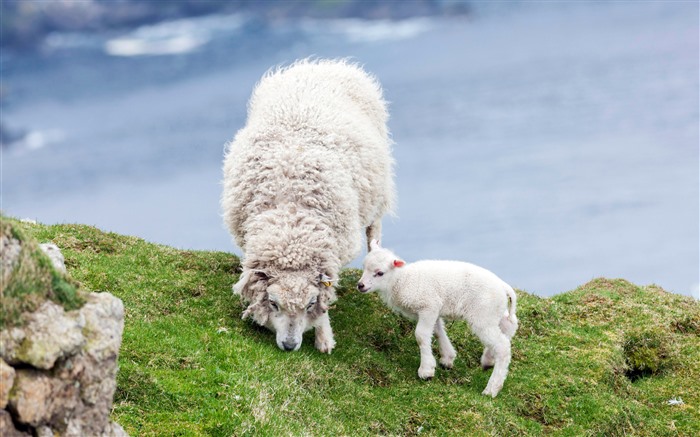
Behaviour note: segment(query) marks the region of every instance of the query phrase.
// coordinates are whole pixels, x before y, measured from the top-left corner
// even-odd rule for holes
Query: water
[[[24,141],[2,151],[2,209],[6,214],[47,223],[82,223],[182,248],[240,252],[222,225],[218,203],[224,145],[244,123],[247,97],[262,73],[269,67],[305,56],[352,57],[380,78],[390,104],[399,197],[398,216],[384,221],[384,243],[408,260],[443,258],[467,260],[491,269],[514,286],[543,296],[566,291],[599,276],[621,277],[642,285],[654,283],[677,293],[698,296],[699,237],[698,4],[691,2],[568,2],[480,7],[472,18],[418,18],[397,23],[348,20],[319,21],[309,20],[269,27],[247,16],[214,16],[147,27],[120,34],[51,36],[41,56],[3,56],[3,86],[8,91],[1,119],[8,127],[30,131]]]

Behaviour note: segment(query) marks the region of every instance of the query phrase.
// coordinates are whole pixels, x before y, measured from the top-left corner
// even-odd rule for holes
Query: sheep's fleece
[[[323,277],[318,286],[319,317],[335,299],[333,283],[337,280],[340,268],[359,255],[365,230],[369,239],[381,237],[381,216],[392,211],[395,199],[391,145],[386,124],[388,115],[380,84],[360,67],[343,60],[301,60],[287,67],[272,70],[265,74],[256,87],[249,102],[247,123],[228,146],[225,157],[222,205],[226,225],[243,251],[243,272],[234,289],[249,305],[243,316],[251,316],[258,323],[269,327],[270,310],[267,279],[304,276],[308,281]],[[282,290],[280,298],[288,308],[307,305],[309,291],[293,287]]]

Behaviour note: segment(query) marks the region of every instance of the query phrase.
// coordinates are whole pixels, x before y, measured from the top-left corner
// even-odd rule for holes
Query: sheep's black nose
[[[362,291],[364,288],[364,284],[362,282],[358,282],[357,286],[358,290]]]
[[[284,349],[285,351],[289,351],[293,350],[296,346],[296,343],[288,341],[284,341],[283,344]]]

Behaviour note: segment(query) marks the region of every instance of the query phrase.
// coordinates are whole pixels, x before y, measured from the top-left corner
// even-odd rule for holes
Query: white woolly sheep
[[[268,72],[257,85],[249,102],[247,125],[237,133],[225,155],[222,206],[226,225],[243,251],[242,274],[232,289],[249,305],[242,315],[276,332],[277,346],[284,350],[299,350],[304,331],[315,328],[315,346],[321,352],[330,353],[335,345],[327,310],[335,298],[334,286],[341,267],[360,254],[363,230],[368,241],[381,236],[381,217],[393,209],[395,194],[391,145],[386,124],[388,114],[380,85],[360,67],[342,60],[301,60],[288,67]]]
[[[518,326],[516,314],[516,294],[512,288],[490,271],[472,264],[456,261],[423,261],[407,264],[388,249],[382,248],[377,241],[371,241],[369,252],[364,261],[364,270],[358,285],[359,292],[377,291],[388,307],[411,320],[417,320],[415,335],[420,349],[421,359],[418,375],[422,380],[434,377],[436,363],[431,348],[433,332],[437,336],[441,358],[439,363],[446,368],[452,368],[456,353],[445,331],[443,319],[462,319],[468,322],[472,330],[485,346],[481,359],[482,368],[495,367],[483,394],[495,397],[500,391],[506,378],[511,357],[511,340]]]

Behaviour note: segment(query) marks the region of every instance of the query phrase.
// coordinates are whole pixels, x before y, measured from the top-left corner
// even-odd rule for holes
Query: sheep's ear
[[[269,275],[265,272],[261,270],[255,270],[254,272],[256,277],[260,280],[266,281],[269,280]]]
[[[234,284],[232,288],[234,295],[241,295],[246,288],[250,279],[252,272],[251,270],[244,270],[240,276],[238,281]]]
[[[264,271],[244,268],[242,273],[239,278],[238,282],[234,284],[232,288],[234,295],[238,295],[244,298],[249,300],[251,297],[251,290],[248,288],[257,281],[256,280],[268,281],[269,277]]]
[[[323,285],[327,287],[331,287],[332,285],[332,280],[328,275],[324,274],[319,274],[319,282]]]
[[[393,262],[393,266],[399,268],[397,267],[402,267],[405,265],[405,261],[399,259],[395,259]]]
[[[374,239],[370,241],[370,250],[380,249],[381,248],[380,243],[378,240]]]

